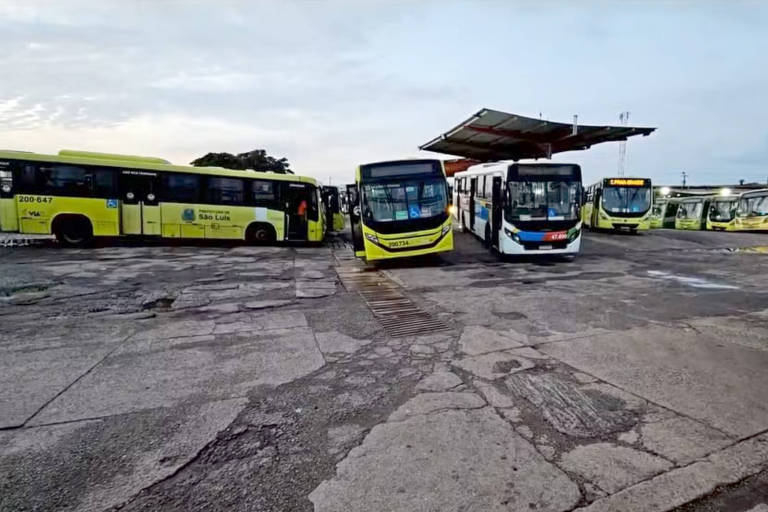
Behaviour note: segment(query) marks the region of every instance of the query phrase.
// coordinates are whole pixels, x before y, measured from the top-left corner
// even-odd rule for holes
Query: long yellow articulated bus
[[[710,204],[709,209],[706,215],[706,229],[720,231],[735,231],[735,216],[739,200],[739,196],[735,195],[720,195],[713,198]]]
[[[380,162],[358,166],[355,184],[347,186],[353,244],[355,255],[370,261],[417,256],[453,250],[452,222],[449,214],[448,187],[441,160],[433,159]]]
[[[185,239],[237,239],[257,243],[280,241],[322,241],[325,231],[325,216],[318,185],[313,178],[294,175],[207,167],[176,166],[158,158],[62,150],[57,156],[14,151],[0,151],[0,231],[33,234],[54,234],[63,245],[84,247],[96,237],[134,236]]]
[[[582,209],[582,218],[584,225],[591,229],[626,230],[633,232],[650,229],[651,220],[652,198],[653,194],[651,180],[646,178],[606,178],[590,186],[585,189],[585,200]]]
[[[710,196],[700,196],[698,197],[688,197],[680,199],[675,221],[675,229],[682,230],[702,230],[706,228],[706,221],[709,210],[709,205],[714,198]]]
[[[768,189],[760,189],[740,194],[736,215],[734,229],[738,231],[768,231]]]

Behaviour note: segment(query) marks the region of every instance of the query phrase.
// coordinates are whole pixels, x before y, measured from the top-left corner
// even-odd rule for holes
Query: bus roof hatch
[[[600,126],[578,125],[574,115],[574,123],[561,123],[526,117],[489,109],[483,109],[454,128],[419,147],[419,149],[469,158],[483,162],[503,160],[518,160],[526,158],[551,158],[552,154],[561,152],[587,149],[595,144],[612,141],[623,141],[631,136],[640,135],[647,136],[657,128],[621,126]]]

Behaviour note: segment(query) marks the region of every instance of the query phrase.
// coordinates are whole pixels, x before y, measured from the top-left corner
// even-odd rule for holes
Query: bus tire
[[[247,227],[245,238],[248,243],[258,245],[276,242],[276,233],[274,227],[268,223],[252,223]]]
[[[68,247],[86,247],[93,241],[93,230],[92,225],[89,219],[82,215],[72,215],[67,214],[57,216],[52,223],[52,231],[61,245]]]
[[[491,236],[491,232],[489,224],[486,224],[485,228],[484,239],[484,244],[485,248],[490,250],[492,249]]]

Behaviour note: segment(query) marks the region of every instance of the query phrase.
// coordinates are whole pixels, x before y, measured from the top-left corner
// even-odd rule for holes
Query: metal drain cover
[[[359,293],[390,337],[400,337],[424,335],[450,330],[448,325],[420,308],[402,293],[402,289],[394,282],[381,272],[374,270],[367,270],[358,266],[337,266],[336,270],[342,283],[347,291]]]

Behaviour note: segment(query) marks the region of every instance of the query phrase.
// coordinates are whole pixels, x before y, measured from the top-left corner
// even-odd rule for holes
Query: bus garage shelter
[[[459,125],[419,147],[422,150],[458,156],[477,162],[487,162],[492,161],[549,158],[554,154],[568,151],[585,150],[596,144],[614,141],[625,141],[631,136],[651,134],[657,128],[601,125],[578,125],[574,116],[574,123],[563,123],[528,117],[484,108]]]

